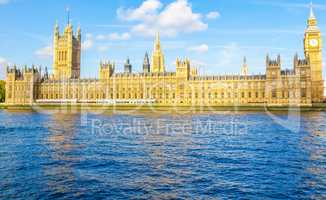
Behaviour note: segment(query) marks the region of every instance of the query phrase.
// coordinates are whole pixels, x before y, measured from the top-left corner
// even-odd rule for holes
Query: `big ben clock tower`
[[[306,57],[309,58],[310,62],[311,71],[312,89],[312,101],[315,102],[321,102],[323,101],[324,91],[324,87],[322,69],[322,49],[323,47],[321,33],[318,27],[317,26],[317,20],[314,14],[312,5],[311,5],[309,18],[307,22],[308,25],[306,31],[305,29],[304,46],[304,52]]]

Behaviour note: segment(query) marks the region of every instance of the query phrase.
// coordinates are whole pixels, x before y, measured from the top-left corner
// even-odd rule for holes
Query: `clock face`
[[[318,40],[314,39],[310,39],[312,40],[309,40],[309,45],[313,47],[319,46],[318,45]]]

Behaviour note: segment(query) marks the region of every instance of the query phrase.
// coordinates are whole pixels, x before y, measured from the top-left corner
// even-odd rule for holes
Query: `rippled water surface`
[[[146,113],[129,115],[93,114],[44,114],[28,112],[14,112],[0,111],[0,199],[64,199],[73,198],[92,199],[96,198],[105,199],[304,199],[326,199],[326,113],[292,113],[288,120],[288,113],[268,114],[263,112],[235,113],[220,112],[215,114],[177,115],[154,115]]]

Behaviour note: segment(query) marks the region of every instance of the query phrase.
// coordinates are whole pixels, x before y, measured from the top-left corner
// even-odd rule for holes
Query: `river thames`
[[[120,114],[69,114],[26,112],[10,112],[3,110],[0,115],[0,199],[69,199],[73,198],[92,199],[326,199],[326,113],[320,112],[293,113],[235,112],[202,113],[189,115],[139,113],[130,115]]]

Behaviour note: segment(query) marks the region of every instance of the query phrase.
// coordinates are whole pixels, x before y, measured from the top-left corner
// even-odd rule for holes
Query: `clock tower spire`
[[[307,27],[305,31],[304,42],[304,51],[305,57],[309,59],[310,62],[312,87],[312,101],[315,102],[321,102],[323,101],[324,93],[324,89],[322,67],[322,50],[323,46],[322,42],[322,38],[320,30],[317,25],[317,20],[314,13],[312,2],[310,5],[310,13],[309,17],[307,21]]]
[[[310,15],[308,21],[308,26],[316,26],[317,25],[317,21],[314,13],[312,1],[310,4]]]

